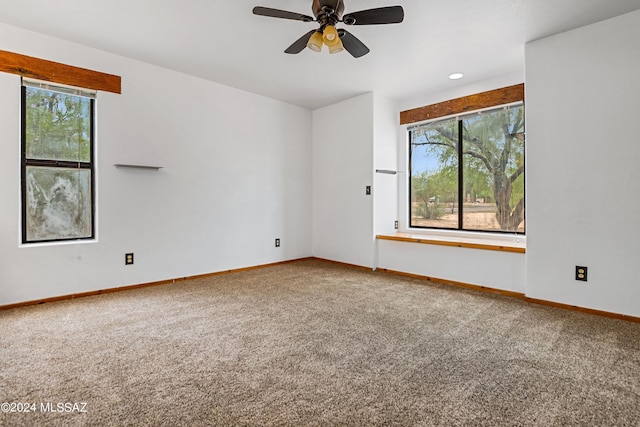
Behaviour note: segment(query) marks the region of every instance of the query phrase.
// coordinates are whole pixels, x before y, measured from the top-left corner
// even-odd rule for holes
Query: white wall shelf
[[[115,167],[118,168],[141,169],[148,170],[158,170],[163,168],[160,166],[140,165],[128,164],[114,164]]]

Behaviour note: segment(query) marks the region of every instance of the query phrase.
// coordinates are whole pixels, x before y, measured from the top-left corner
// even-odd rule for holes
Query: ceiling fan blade
[[[311,22],[315,20],[312,17],[298,13],[264,7],[258,7],[253,8],[253,14],[262,16],[279,18],[297,20],[305,22]]]
[[[352,25],[367,25],[384,24],[399,23],[403,21],[404,17],[404,11],[402,6],[389,6],[391,7],[386,7],[364,10],[347,14],[342,19],[345,24]]]
[[[307,47],[307,44],[310,38],[317,30],[314,29],[301,37],[285,50],[285,53],[292,54],[298,54]]]
[[[344,29],[340,29],[339,33],[344,49],[348,51],[354,58],[358,58],[363,56],[370,52],[369,48],[357,38],[353,35]]]

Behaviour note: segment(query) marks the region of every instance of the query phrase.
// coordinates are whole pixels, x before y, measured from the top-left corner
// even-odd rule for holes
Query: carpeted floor
[[[237,273],[57,303],[0,311],[0,403],[35,403],[35,413],[0,413],[0,425],[84,425],[107,426],[142,425],[288,425],[292,426],[371,425],[640,426],[640,324],[608,319],[527,303],[523,301],[313,260],[308,260]],[[70,413],[49,411],[69,408]]]

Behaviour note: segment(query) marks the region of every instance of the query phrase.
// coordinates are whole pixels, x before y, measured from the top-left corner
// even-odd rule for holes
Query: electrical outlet
[[[134,253],[126,253],[125,256],[125,265],[133,265],[134,263]]]
[[[277,238],[275,240],[275,247],[280,247],[280,240],[281,239]]]
[[[399,227],[399,225],[398,220],[395,220],[394,223],[394,229],[396,229],[396,231]]]
[[[366,192],[365,190],[366,195],[371,195],[371,186],[366,186]]]
[[[588,268],[585,266],[576,266],[575,271],[575,280],[580,281],[587,281],[587,276]]]

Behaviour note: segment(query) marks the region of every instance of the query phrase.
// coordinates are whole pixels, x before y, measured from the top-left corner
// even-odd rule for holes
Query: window
[[[94,238],[94,92],[25,80],[22,89],[22,242],[27,243],[85,239]]]
[[[525,220],[524,105],[520,102],[456,117],[433,121],[414,126],[409,129],[410,180],[409,185],[410,227],[518,233],[525,233]]]

